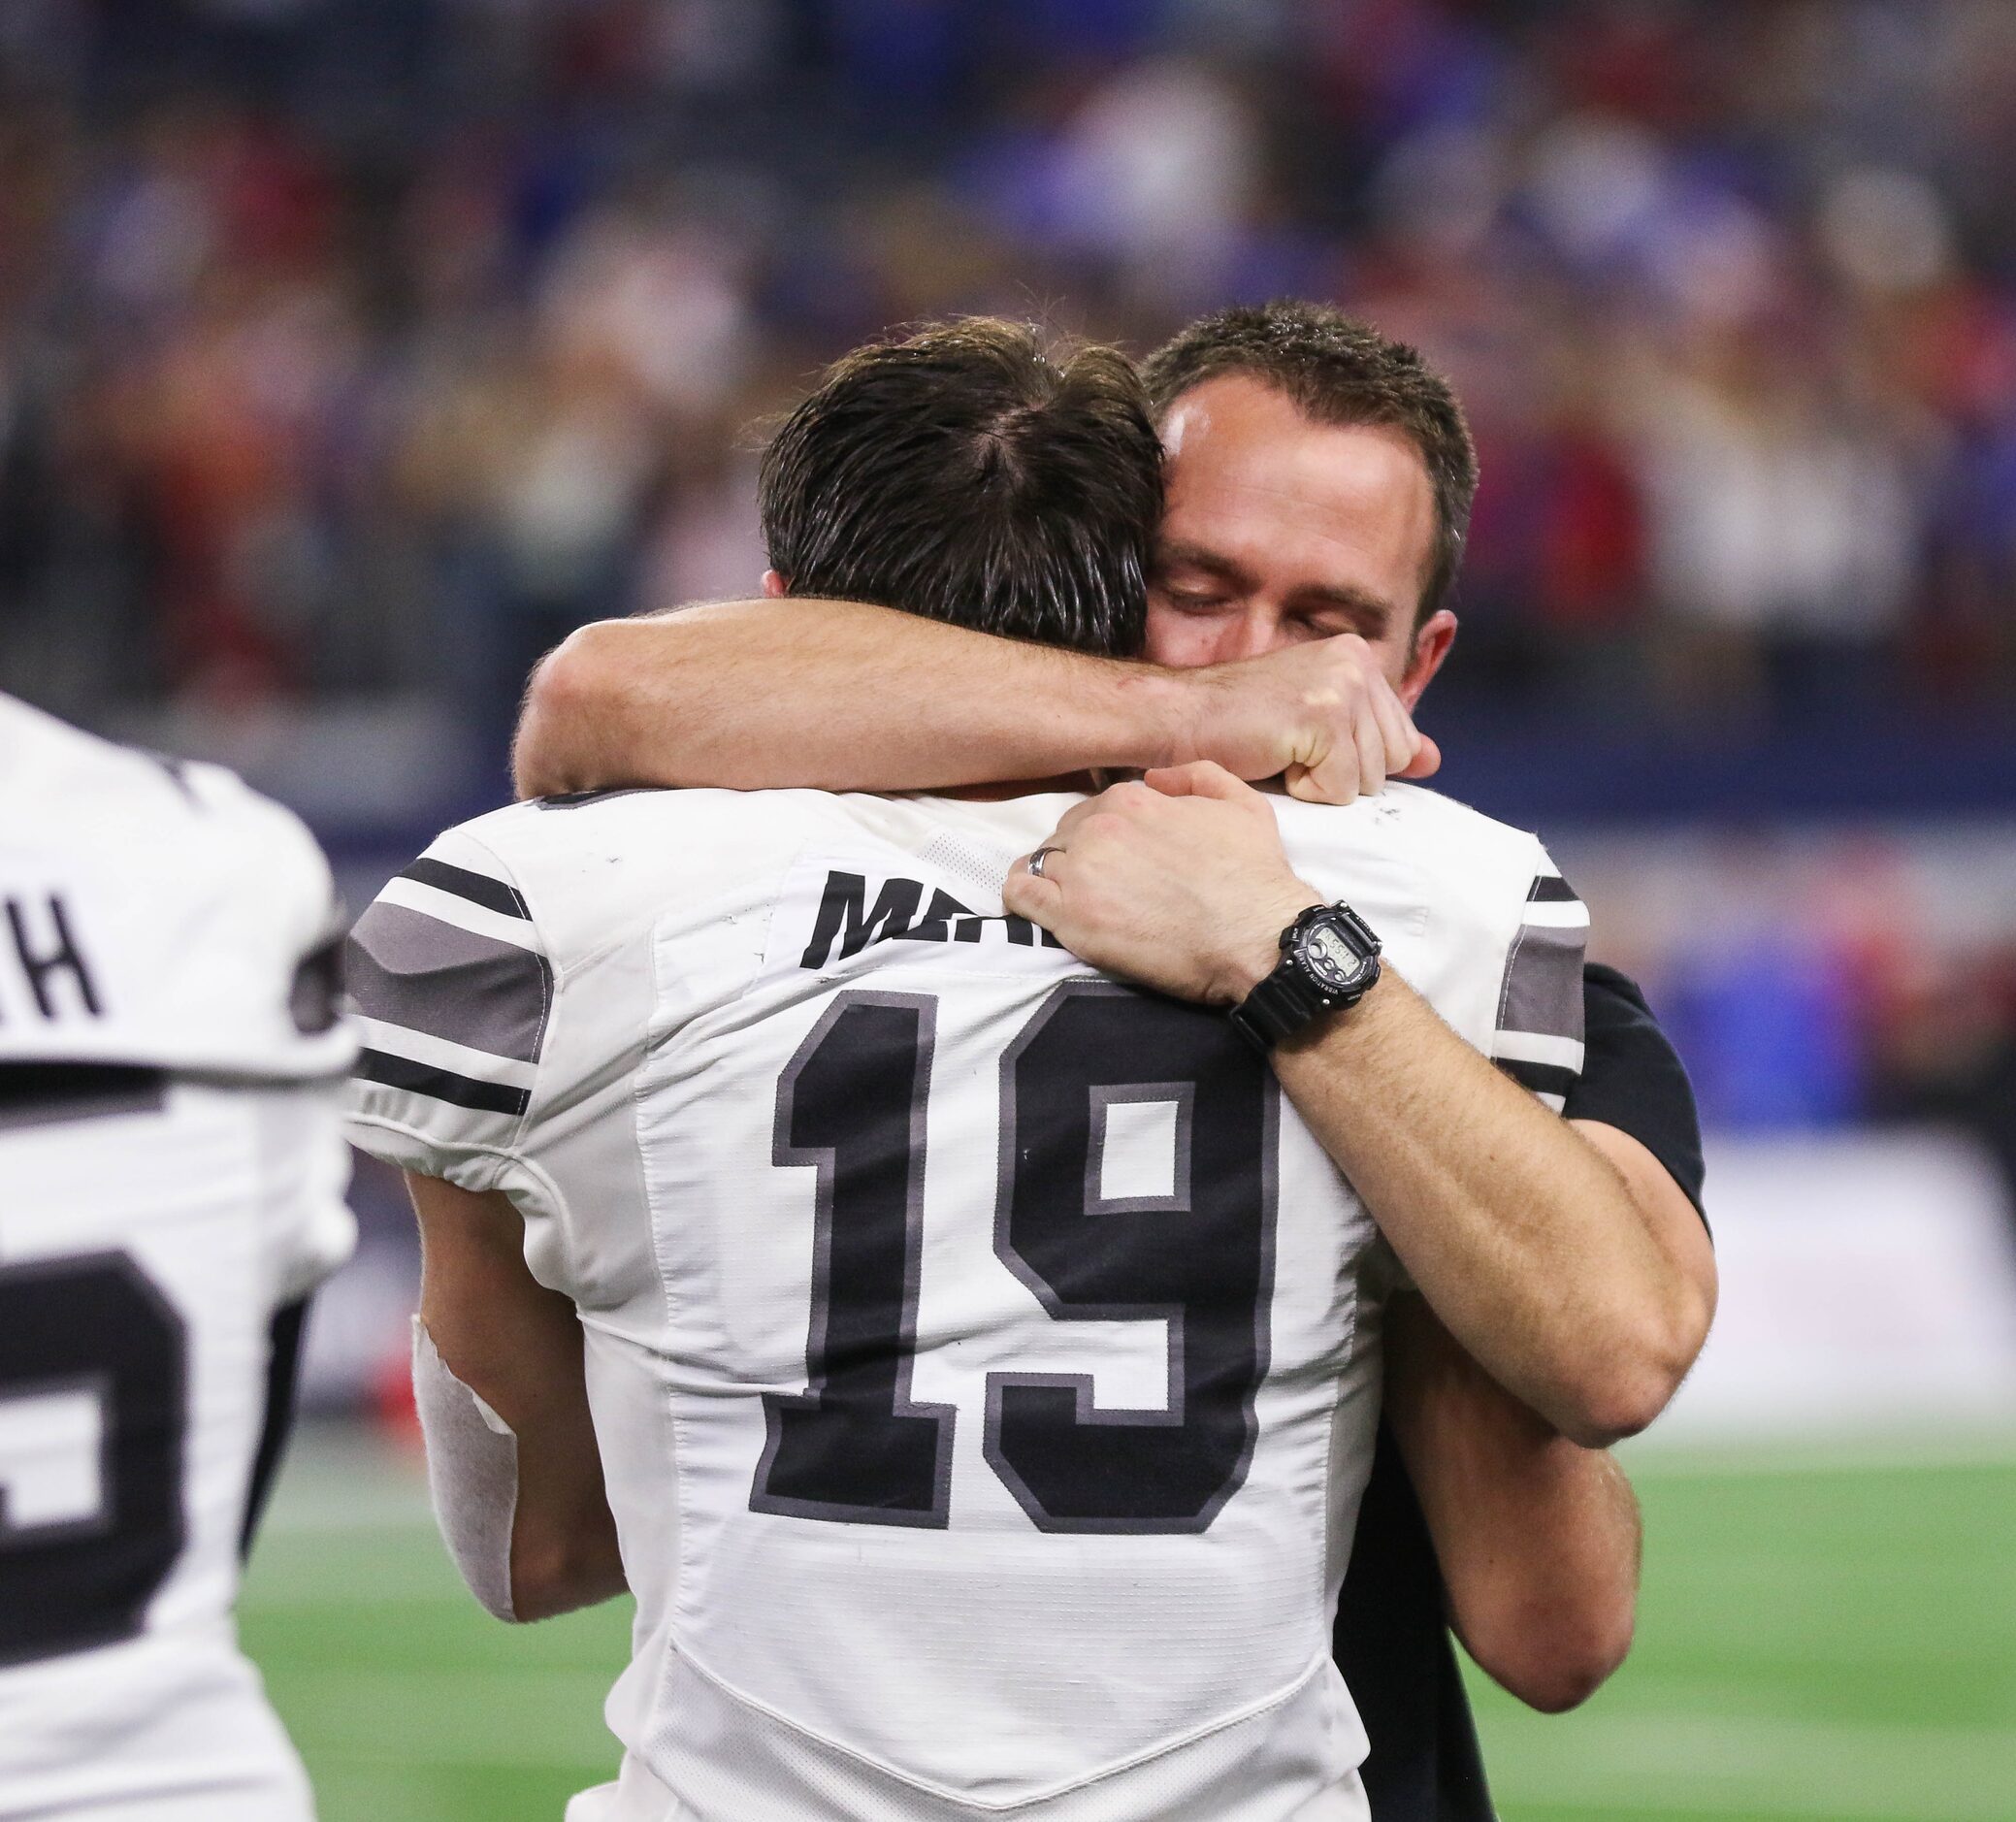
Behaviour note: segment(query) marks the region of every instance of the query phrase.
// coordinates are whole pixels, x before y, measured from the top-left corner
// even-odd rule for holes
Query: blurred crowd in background
[[[762,427],[833,353],[900,322],[959,309],[1031,315],[1144,349],[1201,309],[1290,292],[1343,301],[1444,363],[1468,404],[1484,459],[1455,667],[1436,695],[1445,715],[1517,707],[1550,725],[1611,731],[1805,729],[1808,749],[1832,752],[1876,721],[1932,738],[2016,722],[2016,8],[1997,0],[4,0],[0,33],[0,677],[31,699],[100,726],[162,711],[229,721],[386,700],[421,704],[421,754],[465,741],[493,796],[512,702],[531,660],[583,619],[756,589],[754,462]],[[1981,1097],[2016,1051],[2016,932],[1992,919],[1925,957],[1903,908],[1878,942],[1862,883],[1920,862],[1869,836],[1864,859],[1738,927],[1620,915],[1620,950],[1667,985],[1716,1123],[1817,1122]],[[414,762],[412,818],[434,808]]]
[[[489,682],[582,618],[753,587],[749,430],[836,350],[906,319],[960,309],[1033,313],[1145,347],[1204,308],[1292,291],[1347,300],[1448,365],[1474,416],[1485,471],[1464,596],[1466,668],[1512,691],[1569,693],[1616,716],[1727,717],[1901,689],[1948,713],[2016,700],[2016,10],[2002,4],[1458,4],[1453,0],[12,0],[0,13],[0,423],[13,644],[30,638],[55,691],[228,698]]]

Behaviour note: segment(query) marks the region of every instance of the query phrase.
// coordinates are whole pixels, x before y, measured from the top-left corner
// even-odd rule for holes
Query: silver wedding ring
[[[1032,877],[1045,878],[1045,864],[1048,856],[1062,851],[1059,846],[1053,844],[1040,847],[1032,853],[1028,862],[1028,872]]]

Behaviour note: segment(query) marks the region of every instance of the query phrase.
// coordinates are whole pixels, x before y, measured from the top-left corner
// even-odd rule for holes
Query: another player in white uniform
[[[1343,1822],[1362,1817],[1362,1730],[1329,1655],[1329,1627],[1378,1416],[1380,1307],[1396,1268],[1358,1200],[1283,1102],[1265,1061],[1220,1015],[1108,982],[1000,906],[1001,880],[1071,801],[1047,791],[994,801],[689,791],[515,806],[448,832],[384,892],[356,928],[351,978],[367,1019],[352,1135],[414,1175],[435,1282],[423,1306],[445,1363],[482,1398],[457,1432],[440,1363],[421,1337],[419,1369],[445,1530],[471,1583],[500,1613],[550,1611],[613,1585],[607,1562],[537,1572],[558,1549],[549,1512],[594,1504],[551,1466],[572,1379],[638,1609],[634,1658],[607,1709],[627,1752],[620,1785],[576,1803],[580,1817],[925,1821],[1004,1814],[1055,1822]],[[1023,560],[1001,601],[1071,602],[1085,624],[1019,629],[1122,644],[1139,596],[1158,452],[1117,370],[1055,372],[1011,338],[964,329],[842,364],[821,399],[959,423],[933,383],[1010,387],[980,420],[1023,414],[995,471],[1014,501],[1038,500],[1098,581],[1077,592]],[[1370,922],[1393,965],[1481,1051],[1498,1041],[1515,957],[1563,952],[1521,933],[1580,925],[1537,841],[1426,793],[1403,788],[1345,810],[1279,805],[1299,876]],[[1046,439],[1123,491],[1062,491]],[[556,1336],[538,1299],[557,1293],[581,1326]],[[981,579],[950,574],[936,600],[985,599]],[[471,1267],[470,1234],[506,1235]]]
[[[357,1045],[334,1007],[333,892],[326,862],[300,823],[216,766],[173,765],[108,744],[0,696],[0,1817],[70,1822],[293,1822],[313,1812],[302,1767],[236,1641],[232,1611],[265,1421],[273,1325],[351,1250],[338,1087]]]

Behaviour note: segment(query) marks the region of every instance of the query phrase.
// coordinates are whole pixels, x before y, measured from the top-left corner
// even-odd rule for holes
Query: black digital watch
[[[1263,1053],[1325,1014],[1349,1008],[1364,996],[1380,978],[1382,944],[1370,927],[1348,904],[1311,906],[1280,934],[1281,962],[1228,1015],[1235,1027]]]

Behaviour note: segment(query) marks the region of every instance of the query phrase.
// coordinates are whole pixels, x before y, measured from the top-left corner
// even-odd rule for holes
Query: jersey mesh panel
[[[989,896],[998,899],[1008,870],[1016,857],[985,853],[945,836],[937,836],[922,849],[919,857],[927,866],[942,870]]]

